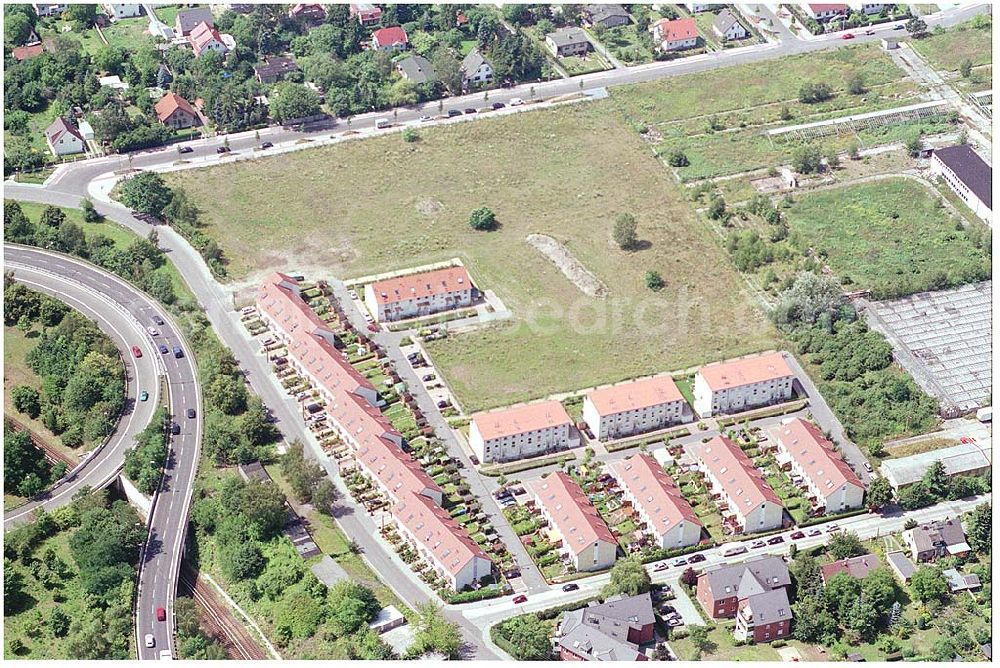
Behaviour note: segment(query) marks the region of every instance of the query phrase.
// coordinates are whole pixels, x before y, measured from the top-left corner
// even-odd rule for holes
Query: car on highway
[[[706,560],[705,554],[695,554],[688,557],[688,564],[698,563]]]
[[[775,536],[767,540],[768,545],[775,545],[780,544],[784,542],[784,538],[781,536]]]
[[[575,591],[579,589],[579,585],[575,583],[568,583],[562,587],[562,591],[567,592]]]
[[[166,613],[165,608],[159,606],[156,610],[156,616],[157,620],[162,622],[166,620]]]
[[[510,104],[512,107],[515,106],[520,106],[524,104],[524,100],[518,97],[515,97],[510,100]]]
[[[423,115],[419,118],[420,122],[429,122],[433,120],[432,116],[427,115]]]
[[[141,402],[145,402],[148,400],[149,396],[147,391],[144,390],[140,392],[139,399]]]
[[[805,537],[805,533],[801,531],[796,531],[789,536],[793,540],[797,540],[801,539]]]
[[[526,594],[521,594],[516,596],[511,600],[515,604],[522,604],[528,601]]]
[[[157,325],[161,326],[165,324],[163,319],[158,315],[154,315],[151,320]]]
[[[865,31],[865,35],[866,35],[870,36],[875,34],[875,31],[870,29]]]
[[[271,148],[273,147],[273,143],[269,142],[263,142],[261,145],[261,149],[266,149]]]
[[[142,353],[139,347],[133,345],[131,348],[133,354],[135,358],[140,358],[142,357]]]
[[[154,337],[159,335],[159,331],[155,328],[150,326],[151,327],[147,327],[147,330],[150,335]]]
[[[450,118],[459,116],[463,115],[461,111],[457,109],[450,109],[448,112],[448,117]]]
[[[841,36],[842,41],[843,40],[849,40],[854,39],[855,36],[851,33],[846,33]]]
[[[171,422],[170,429],[172,435],[179,435],[180,433],[180,428],[179,424],[175,422]]]
[[[144,639],[146,648],[151,648],[155,647],[155,639],[153,634],[145,634]]]
[[[492,109],[495,110],[505,108],[506,105],[502,102],[494,102],[492,105]]]
[[[226,146],[220,146],[216,148],[216,153],[219,154],[223,154],[231,152],[230,148]]]
[[[473,114],[477,113],[477,109],[470,107],[464,110],[465,115],[466,114]]]
[[[193,148],[189,146],[184,146],[182,147],[178,147],[178,153],[181,154],[185,154],[193,152]]]
[[[174,346],[173,349],[173,354],[175,358],[183,358],[184,356],[182,349],[178,346]]]
[[[166,354],[170,351],[169,350],[167,346],[163,344],[159,344],[158,347],[160,353],[162,354]]]
[[[901,30],[905,29],[905,25],[901,24],[893,27],[893,30]]]
[[[194,408],[188,408],[186,412],[187,418],[192,419],[196,417],[196,412]]]

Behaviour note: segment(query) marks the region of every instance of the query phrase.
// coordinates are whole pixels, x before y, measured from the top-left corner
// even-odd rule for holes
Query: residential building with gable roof
[[[697,443],[687,446],[711,490],[712,497],[716,499],[726,527],[735,533],[761,532],[781,528],[783,524],[783,507],[778,496],[740,447],[727,437],[719,435],[704,443]]]
[[[652,455],[638,454],[627,459],[608,464],[608,471],[617,481],[621,490],[623,500],[631,506],[638,520],[640,530],[652,536],[658,548],[673,549],[695,545],[700,542],[703,524],[672,478]]]
[[[604,441],[658,430],[683,421],[686,401],[671,376],[658,376],[591,391],[585,396],[582,413],[584,420],[598,440]]]
[[[763,643],[788,638],[793,615],[786,588],[779,588],[754,594],[740,601],[733,636],[739,641],[751,641],[755,643]]]
[[[204,22],[199,24],[192,30],[188,36],[188,40],[192,47],[195,56],[200,56],[211,51],[224,55],[228,49],[219,31],[208,23]]]
[[[819,22],[826,22],[838,18],[845,17],[849,14],[850,10],[847,4],[835,3],[818,4],[800,3],[800,5],[808,16]]]
[[[715,18],[712,25],[712,31],[724,41],[739,40],[746,39],[749,35],[748,31],[736,16],[730,9],[723,9]]]
[[[582,29],[575,27],[564,27],[546,35],[545,42],[556,57],[579,56],[586,55],[592,46]]]
[[[292,56],[272,56],[265,56],[262,62],[254,66],[254,71],[256,79],[261,83],[267,84],[276,82],[284,79],[285,77],[299,69],[297,62]]]
[[[868,553],[863,555],[842,559],[826,564],[820,566],[821,577],[824,583],[828,583],[831,578],[840,573],[846,573],[852,577],[861,580],[868,576],[871,572],[882,565],[877,554],[872,553]]]
[[[734,635],[741,640],[749,639],[755,642],[766,642],[789,637],[792,615],[787,593],[791,580],[787,566],[781,557],[769,555],[752,559],[739,564],[721,566],[707,570],[699,575],[696,590],[696,598],[712,619],[733,618],[737,620]]]
[[[547,534],[550,540],[556,544],[561,554],[567,556],[578,572],[603,570],[611,567],[617,558],[618,542],[587,496],[573,478],[563,471],[556,471],[539,480],[527,483],[526,488],[536,509],[548,523]]]
[[[695,48],[698,43],[699,35],[694,18],[682,18],[680,19],[661,19],[652,24],[649,29],[657,48],[662,51],[674,51]]]
[[[372,48],[378,50],[389,52],[394,51],[402,51],[408,49],[408,37],[404,29],[399,26],[376,29],[372,34]]]
[[[349,5],[349,14],[357,19],[362,26],[372,26],[378,24],[381,18],[382,12],[381,8],[369,3],[354,3]]]
[[[626,25],[631,22],[631,18],[622,5],[616,4],[593,4],[584,6],[583,12],[586,17],[588,22],[592,25],[600,24],[608,28]]]
[[[478,47],[474,47],[463,59],[460,68],[463,89],[467,89],[488,84],[492,82],[494,74],[492,64],[483,56]]]
[[[469,444],[481,463],[510,461],[532,457],[577,446],[579,439],[574,430],[572,420],[560,401],[551,400],[474,415],[470,424]]]
[[[912,558],[917,563],[937,560],[939,557],[952,556],[962,557],[970,553],[971,549],[967,542],[965,533],[960,521],[953,519],[948,519],[924,523],[903,532],[902,536],[905,543],[909,546]]]
[[[851,467],[834,449],[833,444],[811,423],[801,418],[792,418],[766,430],[767,437],[777,446],[777,461],[780,466],[789,468],[792,473],[801,476],[807,487],[809,498],[816,513],[837,513],[862,507],[865,489],[863,484]]]
[[[406,79],[416,84],[424,84],[433,82],[437,80],[436,74],[430,61],[419,55],[414,55],[396,62],[395,66],[398,72]]]
[[[595,603],[583,608],[565,612],[557,633],[557,642],[560,658],[564,661],[642,661],[648,659],[640,650],[640,645],[651,643],[654,638],[655,617],[650,594],[647,592],[636,596],[617,595],[609,598],[603,603]]]
[[[733,413],[788,400],[792,397],[794,374],[781,352],[773,352],[739,359],[711,364],[700,368],[696,375],[693,392],[695,400],[694,409],[700,416],[705,417],[728,413]]]
[[[460,265],[442,269],[399,276],[367,284],[364,289],[365,303],[377,322],[394,321],[425,316],[444,311],[472,306],[474,286],[467,270]]]
[[[200,118],[196,111],[185,99],[169,90],[154,106],[154,110],[160,123],[169,127],[176,129],[189,128],[200,124]]]
[[[46,142],[51,152],[57,157],[67,155],[84,152],[86,148],[86,143],[78,128],[62,117],[58,117],[45,129]]]
[[[214,17],[210,9],[206,8],[193,8],[179,11],[176,16],[174,30],[178,37],[188,37],[194,29],[198,27],[201,23],[206,23],[210,26],[214,26]]]

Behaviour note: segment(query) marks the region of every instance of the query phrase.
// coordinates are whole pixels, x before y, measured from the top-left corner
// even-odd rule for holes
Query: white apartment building
[[[470,426],[469,443],[481,463],[512,461],[575,447],[579,441],[572,428],[572,420],[560,402],[551,400],[477,415],[473,416]]]
[[[683,421],[685,401],[671,376],[659,376],[618,385],[589,392],[584,399],[582,416],[597,440],[605,441],[658,430]]]
[[[792,397],[794,374],[781,353],[774,352],[741,359],[708,365],[701,368],[695,376],[694,393],[695,400],[694,409],[702,417],[738,412],[785,401]]]
[[[671,549],[695,545],[700,542],[703,524],[674,481],[655,458],[647,454],[637,454],[626,460],[614,462],[608,465],[608,471],[618,482],[624,501],[631,505],[640,521],[642,530],[653,537],[658,548]]]
[[[395,277],[366,285],[364,291],[366,305],[377,322],[401,320],[471,306],[474,286],[465,267],[456,266],[438,270]]]
[[[952,189],[969,207],[975,214],[988,224],[992,222],[992,168],[969,145],[958,145],[934,150],[931,160],[931,173],[944,179]]]
[[[719,497],[719,503],[724,521],[739,533],[763,532],[780,528],[783,523],[783,507],[779,498],[745,453],[729,437],[717,436],[705,443],[697,443],[687,447],[694,457],[699,471],[704,475],[713,495]]]

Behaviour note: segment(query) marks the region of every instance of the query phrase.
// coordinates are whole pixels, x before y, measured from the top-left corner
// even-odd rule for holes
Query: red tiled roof
[[[661,19],[654,24],[654,28],[657,28],[660,33],[662,41],[671,42],[697,38],[699,34],[697,28],[694,18],[684,18],[671,20]]]
[[[539,504],[543,505],[561,537],[564,546],[573,554],[577,554],[597,541],[601,541],[617,545],[617,540],[579,485],[566,472],[556,471],[540,480],[532,482],[527,485]]]
[[[829,11],[846,12],[848,11],[848,4],[829,4],[808,4],[808,6],[814,14],[818,14]]]
[[[12,49],[12,54],[14,58],[20,62],[41,55],[44,51],[44,47],[42,43],[39,43],[31,45],[16,47]]]
[[[625,411],[642,409],[677,401],[683,401],[683,397],[671,376],[660,376],[651,378],[629,382],[606,388],[595,390],[586,395],[601,416],[611,415]]]
[[[207,23],[203,22],[195,27],[191,32],[188,37],[194,51],[195,55],[200,55],[201,51],[210,43],[214,40],[222,44],[222,39],[220,34],[217,29]]]
[[[355,461],[372,477],[377,479],[396,503],[401,503],[406,499],[408,494],[422,495],[426,492],[441,493],[440,488],[413,457],[392,443],[369,432],[365,432],[359,435],[360,446],[355,454]]]
[[[637,454],[628,459],[609,464],[610,472],[619,482],[623,488],[629,488],[636,502],[656,526],[650,527],[659,535],[663,535],[685,520],[699,526],[703,526],[697,515],[672,478],[654,458],[647,454]]]
[[[799,465],[815,487],[824,493],[832,493],[847,483],[863,488],[863,485],[848,463],[842,459],[834,449],[832,443],[826,439],[816,426],[800,418],[793,418],[787,422],[766,430],[769,437],[780,443],[787,452]]]
[[[572,420],[560,402],[555,400],[539,402],[507,409],[474,415],[472,419],[484,441],[506,436],[511,436],[544,428],[572,424]]]
[[[742,359],[712,364],[702,367],[698,372],[704,379],[711,390],[716,391],[771,380],[792,376],[792,371],[780,352],[774,352]]]
[[[467,270],[463,267],[449,267],[443,269],[395,277],[373,283],[372,288],[376,302],[383,304],[389,304],[405,300],[425,298],[435,295],[468,290],[472,288],[472,283]]]
[[[717,436],[704,443],[697,443],[689,446],[691,451],[719,482],[726,494],[737,507],[742,515],[765,502],[782,505],[780,499],[748,457],[732,440],[725,436]]]
[[[873,570],[881,565],[877,554],[869,553],[864,555],[853,557],[832,562],[821,566],[821,575],[824,582],[829,582],[830,579],[839,573],[847,573],[853,577],[859,579],[864,579]]]
[[[376,408],[372,406],[363,398],[353,394],[339,393],[334,401],[327,403],[326,412],[347,432],[358,438],[365,433],[393,440],[400,440],[401,436],[384,415]]]
[[[378,29],[373,32],[373,40],[377,46],[386,46],[399,43],[408,44],[408,38],[406,33],[400,25],[391,27]]]
[[[62,117],[57,117],[48,127],[45,132],[48,141],[53,145],[58,142],[63,135],[69,134],[75,137],[85,144],[85,140],[77,128]]]
[[[425,497],[409,494],[394,508],[394,515],[399,522],[403,524],[428,553],[433,554],[437,562],[453,575],[457,575],[475,558],[490,560],[480,546],[472,540],[465,530],[452,519],[447,512]]]
[[[188,113],[197,119],[197,114],[191,105],[183,98],[171,91],[166,93],[156,104],[154,109],[160,122],[165,122],[173,113],[179,109]]]

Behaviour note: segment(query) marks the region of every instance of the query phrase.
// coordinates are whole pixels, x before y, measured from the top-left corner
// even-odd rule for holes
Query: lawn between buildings
[[[168,183],[184,188],[204,212],[205,229],[227,252],[233,277],[254,282],[269,270],[288,269],[288,258],[318,276],[362,275],[450,259],[457,249],[482,289],[494,289],[515,314],[515,320],[428,344],[428,350],[468,412],[575,389],[753,352],[776,345],[775,332],[745,293],[714,237],[683,201],[682,194],[634,134],[620,122],[609,103],[597,102],[420,131],[420,141],[406,144],[394,135],[247,163],[172,174]],[[609,286],[608,299],[586,298],[553,264],[524,241],[530,233],[545,233],[566,244],[575,257]],[[639,221],[638,235],[649,247],[631,254],[618,250],[610,236],[616,215],[631,212]],[[501,228],[491,233],[474,232],[467,223],[469,212],[484,204],[495,211]],[[667,289],[653,294],[644,287],[644,275],[655,268],[667,279]]]
[[[988,65],[992,63],[992,32],[989,22],[984,28],[973,28],[970,21],[953,27],[940,34],[933,34],[923,38],[910,40],[909,44],[937,70],[957,72],[964,60],[970,60],[973,66]]]

